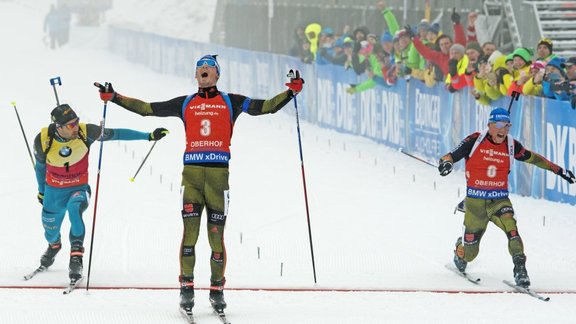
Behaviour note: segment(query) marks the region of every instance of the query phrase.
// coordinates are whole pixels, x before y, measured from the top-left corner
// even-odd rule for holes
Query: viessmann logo
[[[199,105],[194,105],[190,106],[190,109],[193,110],[197,109],[201,110],[212,109],[226,109],[226,105],[220,104],[209,104],[203,103]]]
[[[487,154],[492,157],[493,156],[495,155],[500,156],[504,156],[502,157],[508,156],[508,154],[507,152],[503,152],[495,151],[492,149],[488,150],[484,149],[481,149],[480,152],[484,154]]]

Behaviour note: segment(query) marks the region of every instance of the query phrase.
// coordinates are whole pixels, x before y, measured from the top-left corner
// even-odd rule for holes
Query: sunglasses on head
[[[494,122],[495,127],[499,129],[506,127],[504,128],[510,128],[512,124],[508,122],[497,121],[499,122]]]
[[[71,130],[75,128],[75,127],[79,125],[79,120],[80,122],[79,118],[77,119],[75,120],[77,121],[72,122],[62,125],[57,125],[60,127],[65,127]]]
[[[202,59],[198,61],[197,62],[196,66],[199,67],[205,66],[206,65],[210,67],[216,67],[217,64],[215,60],[209,59]]]

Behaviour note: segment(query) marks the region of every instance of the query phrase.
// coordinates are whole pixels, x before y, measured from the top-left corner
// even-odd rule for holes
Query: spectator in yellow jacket
[[[317,23],[312,23],[305,27],[305,33],[306,37],[310,43],[310,50],[314,56],[314,60],[315,59],[318,48],[319,35],[322,29],[321,25]]]

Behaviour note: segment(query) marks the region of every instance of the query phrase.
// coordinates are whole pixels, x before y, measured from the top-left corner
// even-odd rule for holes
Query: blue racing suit
[[[35,168],[39,194],[43,196],[42,223],[44,228],[46,241],[51,244],[60,241],[60,229],[67,210],[71,224],[69,236],[72,245],[82,246],[85,234],[85,227],[82,218],[82,214],[88,206],[91,191],[88,181],[88,158],[90,145],[96,141],[121,140],[149,140],[149,133],[142,132],[126,129],[105,129],[102,133],[101,126],[79,123],[78,138],[66,140],[60,137],[54,124],[42,129],[35,139],[34,144],[34,151],[36,159]]]

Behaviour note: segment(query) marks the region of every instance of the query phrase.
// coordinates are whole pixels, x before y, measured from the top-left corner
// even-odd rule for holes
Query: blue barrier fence
[[[133,62],[143,64],[157,72],[189,78],[194,78],[195,60],[206,54],[219,54],[218,58],[222,72],[218,85],[223,91],[242,94],[256,98],[267,98],[284,90],[287,72],[291,69],[299,69],[306,81],[305,89],[299,96],[299,111],[302,119],[322,127],[369,138],[379,143],[395,148],[402,148],[435,163],[439,157],[449,151],[470,133],[480,131],[486,127],[489,113],[492,108],[498,106],[508,108],[509,97],[495,101],[492,106],[484,106],[477,103],[467,90],[449,94],[440,84],[430,89],[417,79],[410,82],[401,79],[393,88],[376,88],[353,95],[347,94],[345,90],[351,84],[359,84],[365,77],[332,65],[307,65],[291,57],[224,47],[172,38],[110,26],[109,50]],[[511,134],[527,148],[542,155],[562,167],[576,171],[576,113],[568,103],[545,98],[521,96],[513,105]],[[570,185],[558,176],[525,163],[515,163],[510,178],[510,191],[522,195],[576,204],[576,185]],[[293,114],[293,110],[283,109]]]

